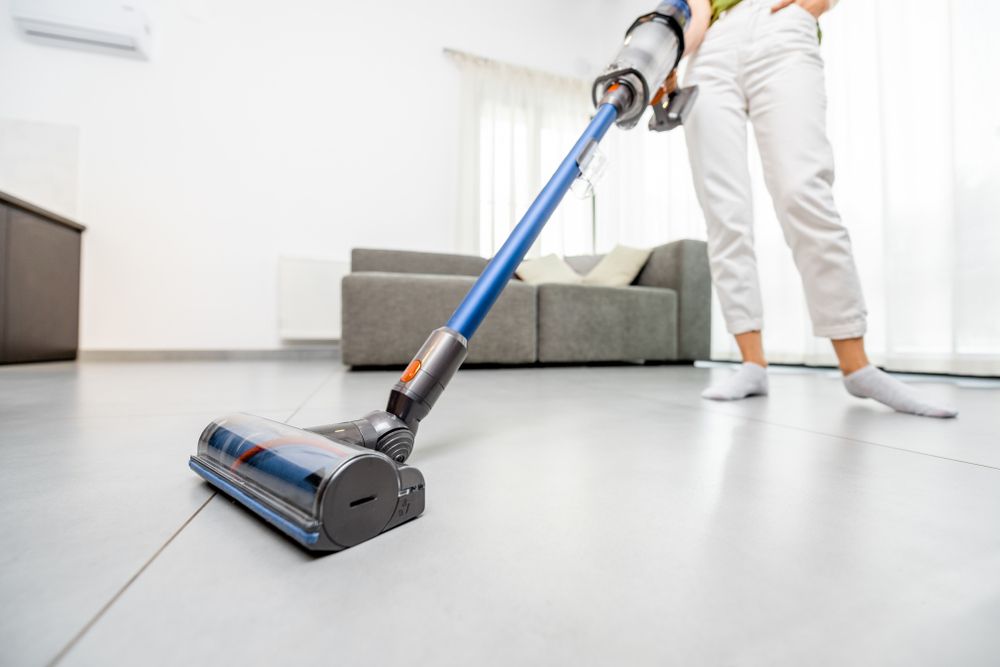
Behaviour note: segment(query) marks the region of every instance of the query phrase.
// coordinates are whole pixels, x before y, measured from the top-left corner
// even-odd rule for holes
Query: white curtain
[[[589,100],[589,86],[585,81],[558,76],[449,50],[448,54],[462,70],[462,111],[461,219],[469,222],[460,226],[459,248],[491,257],[500,246],[586,126],[592,110]],[[546,226],[529,256],[552,253],[566,255],[593,253],[593,204],[590,198],[579,198],[572,195],[567,196]]]
[[[827,76],[829,131],[837,163],[836,199],[852,237],[870,314],[867,344],[874,361],[896,370],[1000,375],[1000,85],[1000,41],[993,35],[1000,20],[1000,3],[959,0],[911,0],[893,3],[845,0],[822,20]],[[492,254],[586,122],[589,109],[589,84],[564,80],[560,88],[542,75],[466,60],[466,120],[464,146],[495,147],[466,158],[477,180],[462,187],[468,229],[482,255]],[[611,131],[601,146],[610,163],[597,188],[590,219],[585,202],[568,199],[540,250],[568,254],[609,250],[615,244],[652,246],[680,238],[704,238],[703,218],[694,197],[682,133],[647,133],[644,121],[632,132]],[[751,141],[757,252],[765,307],[765,342],[770,359],[779,363],[834,364],[828,341],[813,338],[801,286],[763,184],[758,155]],[[518,144],[505,127],[522,137],[538,135],[539,119],[549,124],[553,145],[546,161]],[[713,358],[739,357],[716,306],[713,322]],[[490,234],[478,234],[488,219]]]

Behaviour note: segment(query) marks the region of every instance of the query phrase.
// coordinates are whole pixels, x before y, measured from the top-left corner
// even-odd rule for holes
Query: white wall
[[[371,246],[446,251],[456,247],[458,74],[441,49],[451,47],[558,73],[589,78],[610,58],[627,24],[622,5],[601,0],[509,0],[502,2],[462,0],[357,2],[230,0],[149,3],[148,9],[154,33],[153,59],[148,62],[30,44],[19,37],[9,17],[9,0],[0,0],[0,118],[76,127],[79,133],[77,207],[67,212],[89,226],[84,243],[81,344],[84,349],[267,349],[282,345],[277,333],[276,270],[279,254],[346,259],[352,246]]]

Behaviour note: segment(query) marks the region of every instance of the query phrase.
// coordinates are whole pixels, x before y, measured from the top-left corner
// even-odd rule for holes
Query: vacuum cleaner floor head
[[[190,467],[207,481],[309,549],[319,551],[336,551],[356,545],[420,515],[424,508],[424,478],[416,468],[399,464],[384,454],[336,437],[336,429],[324,428],[324,435],[255,416],[241,413],[218,419],[209,424],[200,436],[197,454],[190,459]]]

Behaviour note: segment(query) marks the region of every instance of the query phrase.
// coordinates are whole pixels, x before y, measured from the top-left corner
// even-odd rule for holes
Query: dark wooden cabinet
[[[81,237],[85,228],[78,223],[42,209],[4,193],[0,193],[0,363],[63,360],[76,359],[78,343]]]

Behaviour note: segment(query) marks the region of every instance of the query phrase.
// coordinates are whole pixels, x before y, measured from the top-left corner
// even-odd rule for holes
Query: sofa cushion
[[[529,284],[537,285],[554,283],[567,284],[578,284],[583,280],[582,276],[578,273],[564,260],[556,254],[550,254],[540,258],[523,261],[516,270],[517,277]]]
[[[595,267],[584,276],[582,284],[611,287],[622,287],[630,285],[643,268],[647,261],[652,251],[648,249],[633,248],[621,245],[617,245],[613,250],[602,258]]]
[[[672,360],[677,359],[677,295],[673,290],[649,287],[599,287],[595,286],[546,284],[538,286],[538,360],[542,362]]]
[[[450,317],[474,282],[473,277],[369,272],[346,275],[342,283],[342,359],[345,364],[359,366],[402,366],[409,362],[431,331],[443,325]],[[536,287],[519,282],[511,282],[504,291],[471,342],[467,363],[533,363],[536,359]]]
[[[582,276],[587,274],[603,259],[604,255],[583,255],[581,256],[569,256],[564,258],[566,262],[578,273]]]

